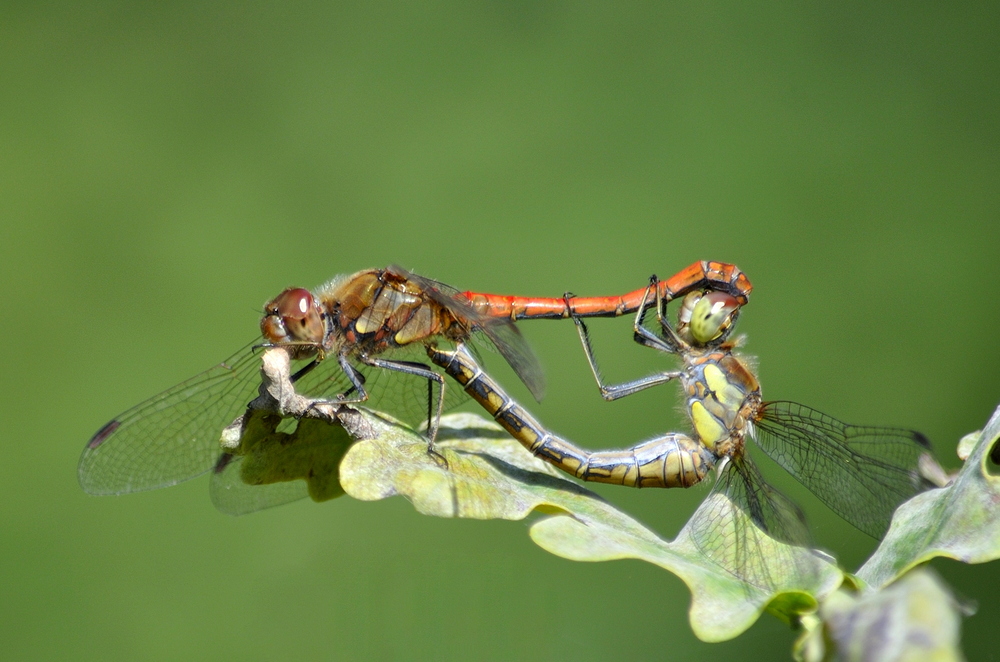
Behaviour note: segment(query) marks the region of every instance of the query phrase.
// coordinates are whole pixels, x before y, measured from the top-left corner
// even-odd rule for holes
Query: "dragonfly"
[[[258,348],[283,346],[301,366],[292,378],[298,391],[339,404],[363,404],[388,410],[410,423],[426,418],[428,442],[432,445],[445,403],[443,376],[426,364],[422,348],[429,343],[445,342],[475,349],[475,339],[499,352],[537,400],[544,392],[544,378],[539,362],[512,321],[534,317],[613,316],[633,312],[644,303],[641,289],[624,295],[575,299],[567,308],[564,299],[513,297],[465,292],[394,266],[336,277],[313,291],[302,288],[287,288],[265,305],[259,337],[219,364],[122,413],[100,428],[87,443],[79,461],[78,475],[83,490],[93,494],[121,494],[166,487],[228,466],[226,454],[220,452],[220,434],[243,413],[260,388]],[[660,284],[657,294],[666,301],[697,288],[717,288],[745,301],[750,289],[749,281],[731,264],[704,261],[696,263]],[[389,373],[412,379],[379,379]]]
[[[615,317],[646,310],[654,302],[648,287],[642,287],[623,295],[584,297],[565,295],[561,297],[529,297],[489,294],[468,291],[461,293],[479,313],[492,317],[505,316],[512,320],[602,317]],[[747,276],[735,265],[716,261],[696,261],[667,279],[657,281],[654,287],[656,300],[663,305],[694,292],[710,290],[726,293],[740,305],[731,315],[731,323],[734,323],[741,307],[748,303],[752,285]]]
[[[909,429],[850,425],[796,402],[762,400],[759,382],[745,360],[734,353],[739,343],[728,340],[743,301],[721,290],[690,291],[681,302],[676,329],[668,322],[656,277],[650,279],[633,324],[634,339],[642,345],[679,357],[684,365],[678,370],[661,372],[621,384],[607,385],[601,377],[584,320],[573,315],[590,367],[605,400],[617,399],[660,384],[675,381],[681,383],[694,436],[671,432],[622,450],[589,451],[547,430],[483,371],[467,352],[427,346],[428,356],[448,373],[516,439],[535,455],[579,479],[635,487],[690,487],[703,481],[713,468],[720,468],[716,489],[741,508],[759,531],[790,544],[806,546],[809,538],[800,509],[764,480],[749,453],[749,440],[850,524],[874,538],[883,537],[895,509],[901,502],[934,485],[922,475],[919,464],[931,455],[929,440],[920,433]],[[648,300],[655,295],[659,334],[643,326]]]

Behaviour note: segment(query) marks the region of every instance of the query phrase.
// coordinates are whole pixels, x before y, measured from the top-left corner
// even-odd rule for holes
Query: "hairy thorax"
[[[725,456],[742,452],[743,441],[761,400],[759,382],[738,357],[733,355],[728,346],[717,348],[690,351],[686,356],[686,364],[682,378],[686,396],[686,406],[696,434],[703,445],[718,456]]]

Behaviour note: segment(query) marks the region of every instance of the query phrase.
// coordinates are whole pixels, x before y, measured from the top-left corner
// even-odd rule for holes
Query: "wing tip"
[[[919,445],[923,447],[928,450],[932,450],[932,445],[928,437],[922,433],[918,431],[911,431],[913,440]]]
[[[212,467],[212,473],[216,475],[223,473],[236,457],[234,454],[227,452],[222,452]]]
[[[539,403],[544,399],[546,392],[546,384],[544,378],[543,378],[531,383],[525,383],[535,400]]]
[[[121,421],[117,419],[113,419],[100,428],[91,438],[86,445],[86,450],[93,450],[97,448],[113,435],[116,430],[121,426]]]

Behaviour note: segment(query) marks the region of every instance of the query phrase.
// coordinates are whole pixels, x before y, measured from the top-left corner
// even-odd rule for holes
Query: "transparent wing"
[[[259,412],[249,412],[250,418],[244,421],[244,435],[235,454],[222,453],[213,471],[210,490],[213,502],[218,509],[229,514],[239,515],[290,502],[307,495],[319,502],[343,496],[344,491],[339,480],[339,465],[354,440],[343,427],[330,425],[324,421],[314,419],[290,420]]]
[[[218,365],[128,410],[101,428],[87,444],[79,461],[78,473],[80,484],[86,492],[93,494],[122,494],[169,486],[205,473],[214,466],[219,450],[220,432],[239,415],[256,395],[259,384],[259,359],[254,352],[252,343]]]
[[[536,399],[540,401],[544,395],[545,387],[544,373],[535,354],[512,320],[505,317],[492,317],[476,311],[460,291],[437,281],[416,275],[396,265],[391,265],[389,269],[416,283],[430,298],[453,313],[457,318],[469,324],[472,329],[480,332],[486,336],[508,363]]]
[[[795,504],[767,483],[748,456],[729,458],[712,492],[688,523],[687,529],[698,548],[711,560],[749,586],[769,593],[785,588],[812,584],[818,575],[820,560],[810,546],[810,538],[803,514]]]
[[[876,538],[881,538],[888,528],[893,513],[899,504],[932,485],[921,476],[917,465],[921,455],[930,453],[929,441],[919,432],[905,429],[849,425],[810,408],[793,402],[777,401],[763,403],[751,434],[760,448],[840,516],[862,531]]]
[[[360,406],[386,413],[414,426],[425,423],[440,394],[438,383],[416,376],[366,365],[351,361],[356,370],[363,375],[365,388],[370,398]],[[340,394],[352,395],[350,382],[332,356],[295,382],[297,392],[308,397],[333,399]],[[418,363],[440,372],[429,360],[423,344],[416,343],[381,353],[380,358]],[[447,378],[444,409],[448,410],[466,401],[468,397],[457,383]]]
[[[219,457],[221,431],[237,417],[258,394],[260,358],[253,348],[260,340],[246,346],[225,361],[124,412],[101,428],[88,442],[79,461],[78,474],[80,484],[86,492],[99,495],[122,494],[166,487],[201,475],[214,467]],[[414,425],[427,421],[429,402],[437,402],[438,385],[427,380],[387,370],[361,366],[370,396],[364,406],[384,411]],[[325,360],[295,383],[299,392],[310,397],[333,399],[350,388],[350,382],[335,360]],[[429,362],[421,346],[387,352],[392,359]],[[447,390],[445,407],[457,406],[468,397],[456,384]]]
[[[246,514],[292,502],[308,496],[308,489],[304,480],[293,480],[261,485],[249,485],[242,478],[242,464],[245,458],[222,452],[212,474],[210,489],[212,502],[219,511],[236,516]]]

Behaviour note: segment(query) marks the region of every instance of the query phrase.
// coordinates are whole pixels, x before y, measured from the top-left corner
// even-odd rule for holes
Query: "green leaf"
[[[211,494],[214,505],[227,514],[240,515],[289,502],[308,496],[319,503],[345,494],[339,479],[338,465],[354,440],[343,427],[317,419],[302,419],[292,426],[293,431],[278,431],[287,419],[255,409],[247,419],[238,447],[231,450],[212,475]]]
[[[859,594],[841,590],[830,596],[820,609],[824,644],[815,636],[811,642],[813,648],[810,654],[802,655],[806,659],[816,659],[814,650],[825,645],[831,648],[826,659],[846,660],[932,660],[941,662],[964,659],[959,647],[960,609],[947,587],[933,572],[925,567],[908,573],[897,582],[879,591]]]
[[[339,481],[339,463],[354,440],[374,437],[378,428],[368,422],[375,417],[333,401],[311,399],[298,394],[291,379],[291,355],[283,348],[270,348],[261,355],[261,382],[257,397],[248,406],[247,410],[223,430],[220,436],[221,454],[212,475],[211,492],[213,502],[219,510],[236,516],[289,502],[308,495],[317,502],[339,497],[344,493]]]
[[[534,511],[551,515],[534,522],[529,533],[537,544],[554,554],[578,561],[600,561],[630,558],[648,561],[676,574],[690,587],[693,597],[689,618],[695,634],[706,642],[734,638],[748,628],[766,608],[789,621],[817,609],[817,600],[837,589],[843,576],[827,557],[803,548],[784,544],[764,535],[722,493],[712,492],[673,542],[664,540],[593,493],[559,474],[555,469],[537,459],[493,423],[468,413],[444,417],[434,455],[428,452],[427,440],[407,428],[385,422],[373,437],[353,445],[340,466],[340,481],[349,496],[365,500],[376,500],[399,494],[409,499],[420,513],[444,517],[522,520]]]
[[[1000,478],[997,474],[997,467],[989,457],[1000,436],[1000,409],[999,407],[973,446],[969,435],[960,443],[960,452],[969,458],[949,486],[922,493],[900,506],[894,516],[890,529],[877,550],[858,572],[857,576],[874,588],[885,586],[910,569],[935,557],[942,556],[969,563],[982,563],[1000,558],[1000,519],[997,515],[997,506],[1000,502]]]

